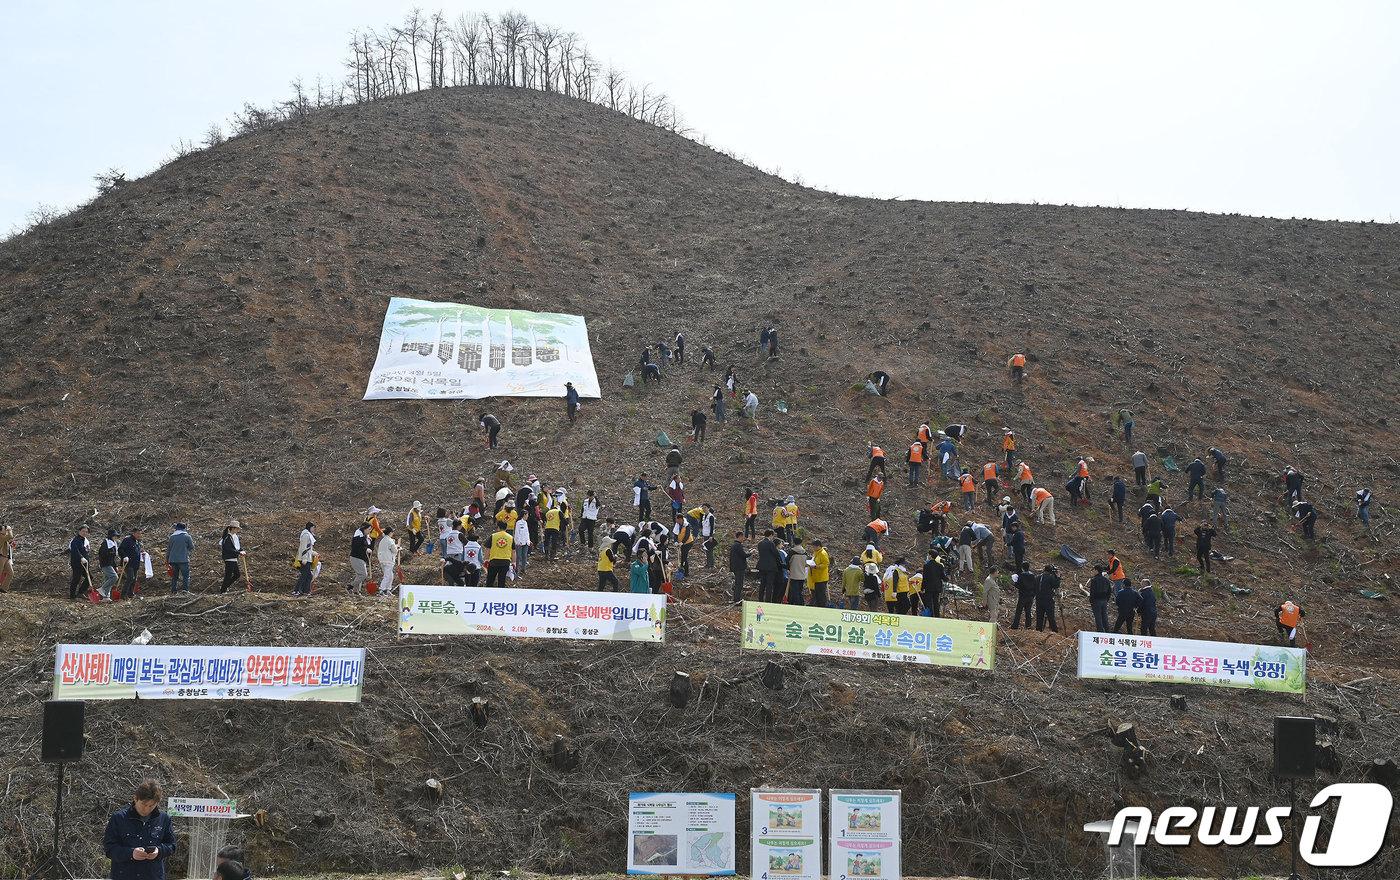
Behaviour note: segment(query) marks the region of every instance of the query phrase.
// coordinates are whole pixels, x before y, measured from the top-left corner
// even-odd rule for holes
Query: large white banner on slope
[[[501,396],[564,397],[566,382],[572,382],[581,397],[596,398],[601,396],[583,317],[575,315],[486,308],[472,305],[392,297],[385,315],[376,359],[363,399],[474,399]]]

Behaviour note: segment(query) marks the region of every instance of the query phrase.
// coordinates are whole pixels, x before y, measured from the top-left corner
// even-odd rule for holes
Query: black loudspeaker
[[[81,701],[51,701],[44,702],[41,761],[52,763],[71,763],[81,759],[84,747],[85,703]]]
[[[1274,718],[1274,774],[1281,777],[1295,779],[1305,779],[1315,777],[1315,719],[1311,717],[1281,717]]]

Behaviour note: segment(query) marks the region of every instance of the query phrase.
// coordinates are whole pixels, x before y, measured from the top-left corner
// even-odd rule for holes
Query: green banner
[[[766,603],[744,602],[742,648],[752,650],[792,652],[816,655],[951,666],[991,671],[995,660],[995,627],[988,622],[982,622]]]

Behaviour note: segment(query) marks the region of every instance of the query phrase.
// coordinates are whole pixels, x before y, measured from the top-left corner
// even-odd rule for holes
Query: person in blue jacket
[[[1141,603],[1141,595],[1132,586],[1131,581],[1124,579],[1124,585],[1116,590],[1114,595],[1117,612],[1112,628],[1112,632],[1117,633],[1123,630],[1125,623],[1128,636],[1132,634],[1135,614]]]
[[[141,781],[134,794],[132,803],[111,814],[104,835],[104,851],[112,863],[111,880],[164,880],[166,861],[175,853],[176,843],[170,818],[159,806],[164,794],[160,784],[151,778]]]
[[[1147,635],[1156,636],[1157,604],[1157,597],[1155,589],[1150,581],[1145,581],[1139,593],[1139,607],[1138,611],[1140,630],[1140,635]]]

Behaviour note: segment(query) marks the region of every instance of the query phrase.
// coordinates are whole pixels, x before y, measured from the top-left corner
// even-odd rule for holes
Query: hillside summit
[[[907,872],[1064,877],[1098,872],[1098,849],[1076,829],[1124,804],[1208,797],[1242,804],[1276,796],[1267,776],[1270,716],[1311,711],[1337,719],[1338,778],[1357,778],[1396,749],[1395,523],[1381,511],[1400,485],[1394,430],[1400,227],[1115,209],[884,201],[843,197],[794,186],[692,141],[590,104],[522,90],[461,87],[324,110],[180,159],[0,248],[0,427],[8,441],[0,515],[21,537],[19,592],[0,597],[6,629],[0,664],[18,685],[0,703],[0,728],[23,747],[7,755],[17,806],[0,864],[23,869],[40,846],[49,780],[31,736],[57,641],[120,640],[149,627],[162,642],[371,644],[384,659],[363,707],[90,706],[89,736],[104,745],[76,798],[90,825],[140,769],[195,786],[222,779],[276,819],[245,833],[262,869],[393,869],[444,862],[571,872],[615,869],[624,832],[626,791],[795,785],[905,788]],[[742,487],[802,502],[804,528],[847,559],[867,519],[863,494],[867,440],[901,458],[919,422],[969,424],[964,464],[998,459],[1003,425],[1057,496],[1079,454],[1094,462],[1094,505],[1029,528],[1031,562],[1047,563],[1065,542],[1096,561],[1116,547],[1131,572],[1164,588],[1161,635],[1251,642],[1273,639],[1272,608],[1288,596],[1306,607],[1311,692],[1305,701],[1200,689],[1180,714],[1155,687],[1081,685],[1073,676],[1073,632],[1088,613],[1066,577],[1067,634],[1004,632],[995,676],[782,658],[798,689],[772,693],[756,681],[761,660],[740,653],[721,575],[699,577],[663,649],[644,655],[607,646],[440,642],[399,650],[388,615],[337,595],[351,530],[371,503],[401,518],[411,501],[460,506],[474,477],[492,472],[475,420],[487,408],[504,422],[502,456],[553,485],[597,489],[607,512],[626,518],[637,472],[662,470],[656,432],[680,436],[730,364],[764,402],[757,429],[733,419],[686,453],[687,496],[716,505],[722,536],[739,525]],[[560,401],[361,402],[387,299],[394,295],[583,314],[604,393],[569,427]],[[195,590],[215,584],[217,532],[230,517],[242,521],[259,593],[91,608],[60,601],[67,565],[56,555],[77,524],[149,527],[156,544],[178,519],[196,535]],[[1186,480],[1161,468],[1219,447],[1229,453],[1232,528],[1216,545],[1237,559],[1206,580],[1179,570],[1191,555],[1154,561],[1104,507],[1108,474],[1131,472],[1110,414],[1132,409],[1137,436],[1190,530],[1208,505],[1180,503]],[[642,348],[677,332],[715,349],[720,369],[673,368],[659,386],[620,387]],[[297,529],[316,520],[328,565],[319,596],[298,604],[263,594],[290,591]],[[954,490],[948,482],[910,489],[895,475],[884,498],[894,548],[915,554],[914,512]],[[1158,746],[1157,767],[1141,780],[1120,774],[1104,721],[1133,719]],[[1156,850],[1154,869],[1179,873],[1260,870],[1256,853]],[[1315,542],[1291,531],[1278,474],[1286,463],[1301,469],[1321,516]],[[715,683],[699,707],[666,711],[661,696],[676,667]],[[592,561],[577,555],[524,585],[590,586]],[[502,714],[483,731],[458,723],[464,694],[488,694]],[[569,770],[542,764],[539,753],[560,734],[581,756]],[[1350,498],[1363,485],[1375,491],[1374,536],[1357,525]],[[760,327],[781,331],[782,355],[771,363],[756,350]],[[402,844],[375,846],[364,816],[384,817]],[[1008,381],[1004,363],[1018,349],[1031,360],[1023,387]],[[443,801],[425,801],[419,784],[428,776],[453,779]],[[892,375],[888,398],[861,389],[872,368]],[[1392,856],[1371,867],[1393,877]]]

